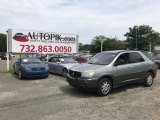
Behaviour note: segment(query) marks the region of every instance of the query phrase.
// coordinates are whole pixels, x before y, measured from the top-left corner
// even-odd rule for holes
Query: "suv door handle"
[[[133,68],[130,66],[128,66],[128,68]]]

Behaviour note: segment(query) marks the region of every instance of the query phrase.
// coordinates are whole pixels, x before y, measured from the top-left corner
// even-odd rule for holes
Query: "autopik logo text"
[[[74,37],[63,37],[63,36],[59,34],[45,33],[35,33],[37,32],[30,33],[29,31],[28,36],[30,38],[36,40],[50,40],[63,41],[75,41],[76,38]]]

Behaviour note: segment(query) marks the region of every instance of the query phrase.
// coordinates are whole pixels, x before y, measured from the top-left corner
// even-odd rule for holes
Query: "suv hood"
[[[76,71],[83,72],[87,70],[94,70],[98,69],[102,67],[104,67],[104,65],[100,65],[92,64],[85,63],[87,64],[83,64],[76,66],[72,67],[71,70]]]

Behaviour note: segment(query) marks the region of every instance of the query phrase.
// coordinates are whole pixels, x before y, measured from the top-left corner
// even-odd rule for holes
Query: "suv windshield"
[[[107,65],[111,63],[117,55],[119,53],[105,52],[101,52],[103,53],[99,53],[97,54],[88,61],[89,64],[94,64],[103,65]]]

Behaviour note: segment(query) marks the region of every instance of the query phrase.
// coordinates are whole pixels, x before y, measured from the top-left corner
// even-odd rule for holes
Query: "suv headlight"
[[[82,73],[82,77],[90,78],[91,77],[95,74],[95,70],[88,70],[83,72]]]

